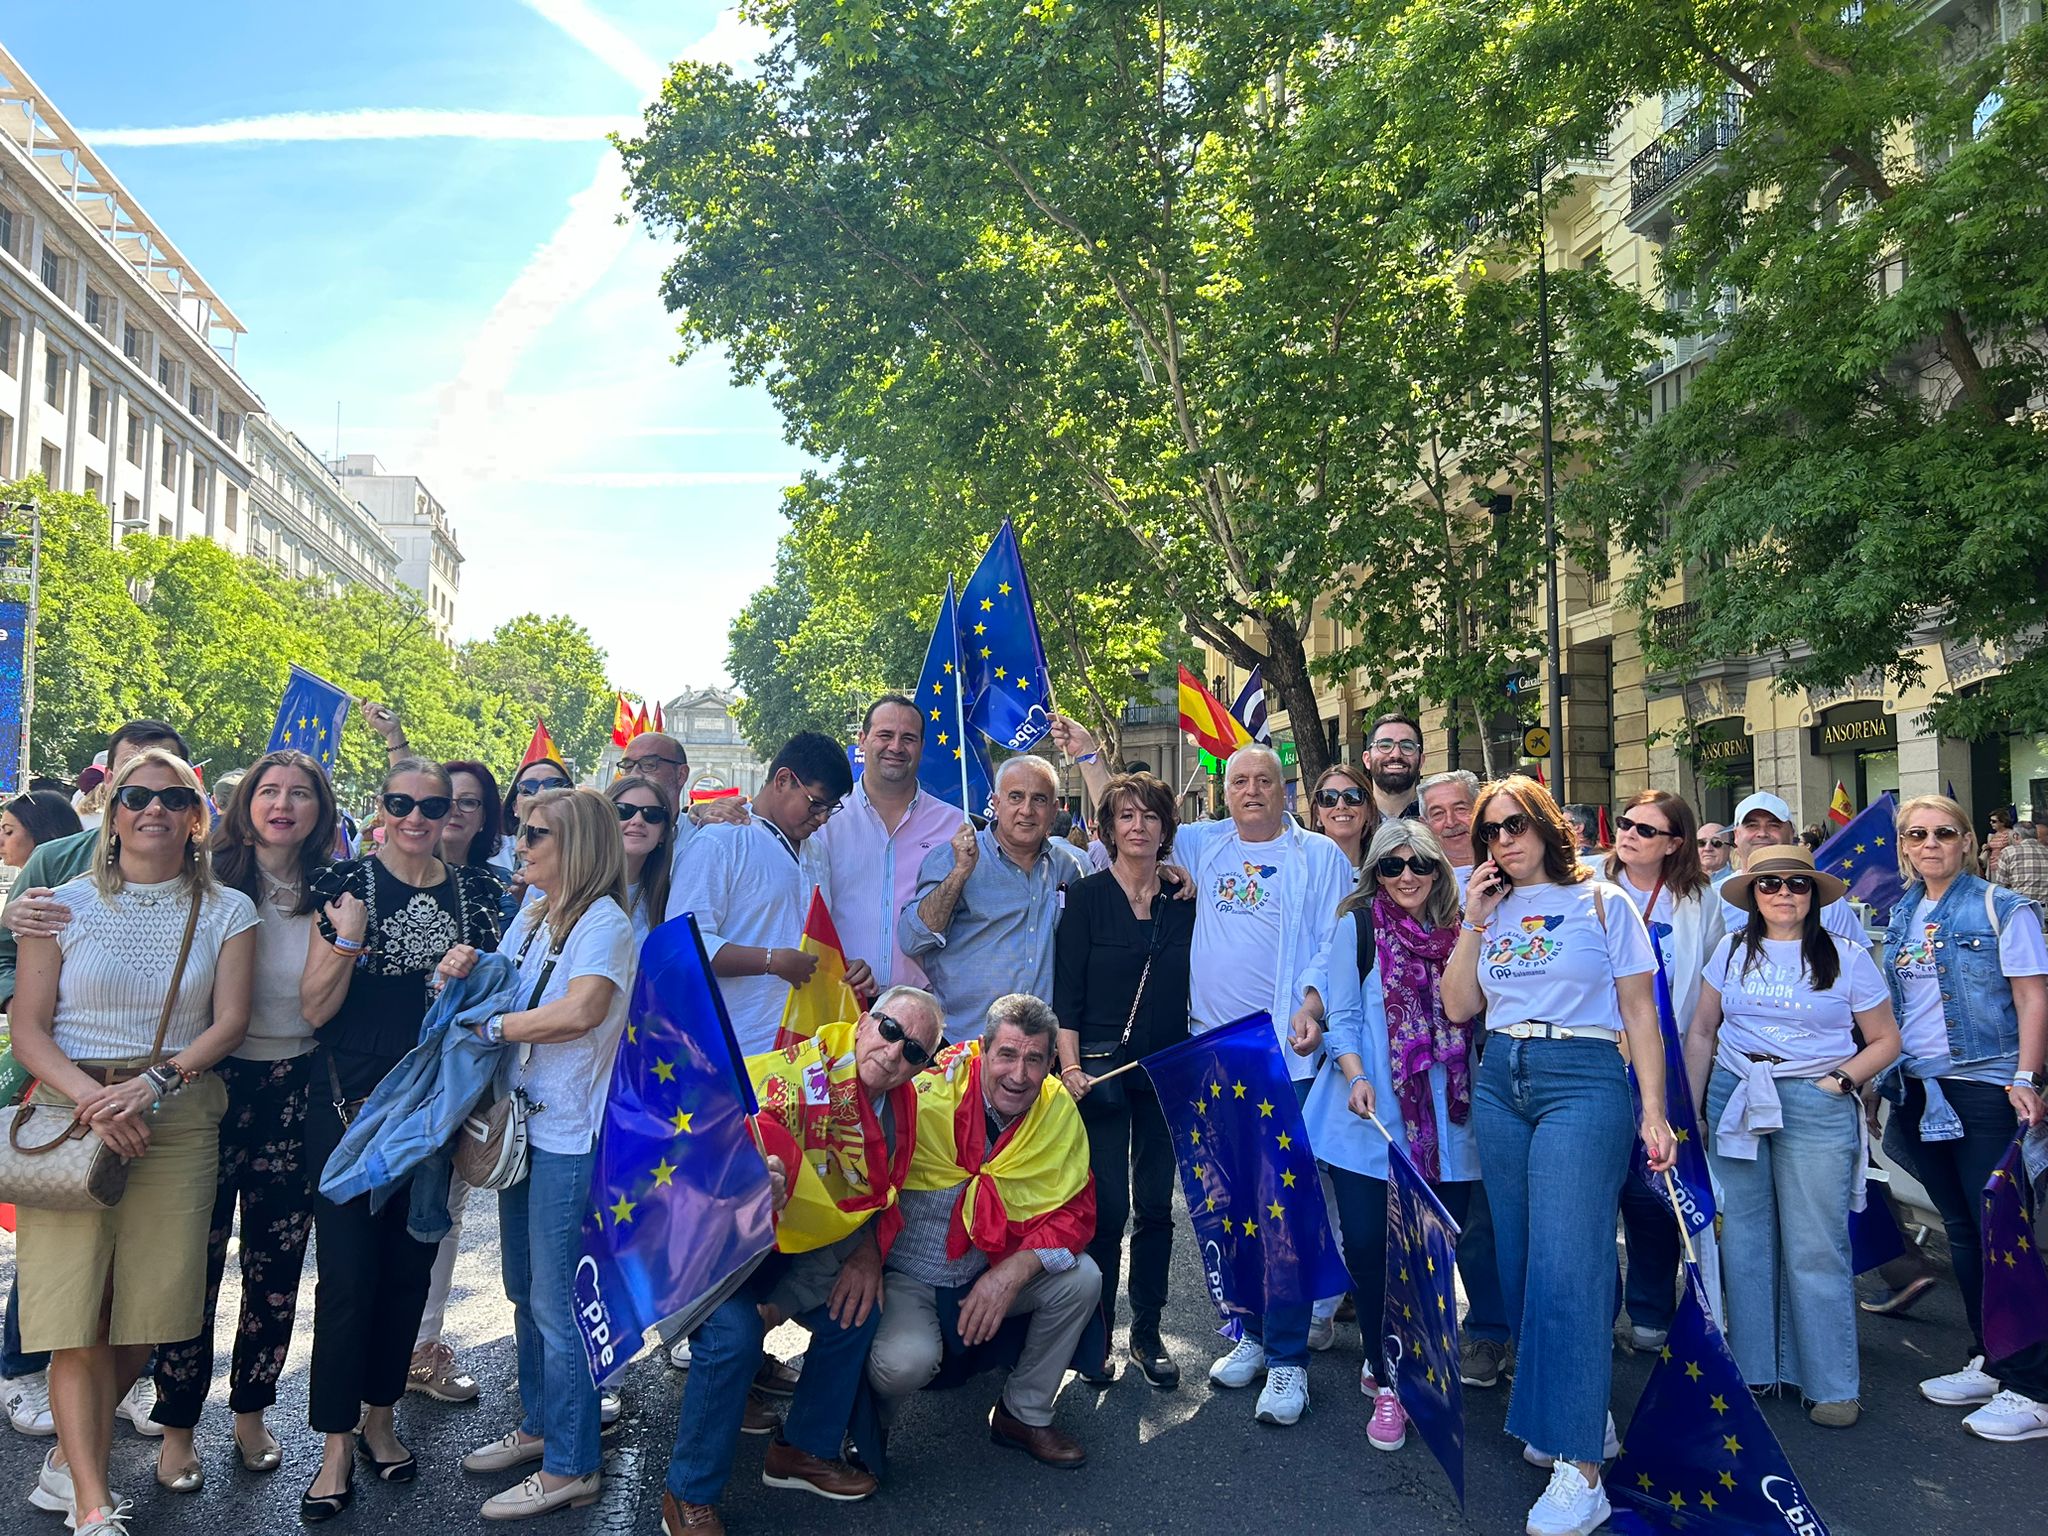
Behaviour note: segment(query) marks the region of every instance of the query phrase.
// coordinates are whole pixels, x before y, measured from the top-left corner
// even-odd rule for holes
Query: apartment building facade
[[[398,552],[397,580],[416,591],[424,601],[438,636],[445,642],[451,639],[462,557],[454,526],[445,507],[417,477],[389,472],[374,454],[348,454],[331,466],[345,495],[361,503]]]
[[[293,579],[316,581],[330,586],[361,585],[386,594],[397,592],[401,554],[369,510],[348,491],[323,459],[286,426],[264,413],[250,415],[246,426],[252,472],[249,500],[252,517],[249,552]]]

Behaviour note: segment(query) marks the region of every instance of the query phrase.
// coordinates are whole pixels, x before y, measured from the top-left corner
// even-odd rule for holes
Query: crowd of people
[[[481,1390],[442,1333],[469,1182],[430,1154],[395,1196],[356,1192],[363,1162],[396,1162],[399,1119],[375,1112],[455,980],[467,1103],[530,1105],[523,1176],[489,1175],[516,1351],[517,1421],[462,1459],[468,1473],[516,1480],[480,1504],[484,1519],[519,1519],[596,1501],[616,1396],[593,1385],[573,1319],[578,1234],[642,941],[664,921],[692,913],[754,1087],[777,1215],[773,1252],[671,1351],[688,1373],[661,1509],[668,1534],[715,1532],[743,1434],[764,1435],[763,1481],[845,1501],[879,1488],[897,1405],[921,1388],[1006,1369],[987,1414],[991,1442],[1062,1469],[1088,1458],[1054,1410],[1065,1379],[1182,1385],[1166,1331],[1176,1161],[1159,1101],[1137,1061],[1177,1041],[1263,1012],[1296,1092],[1350,1289],[1243,1319],[1243,1336],[1205,1368],[1214,1389],[1252,1389],[1257,1422],[1292,1426],[1308,1408],[1308,1358],[1358,1319],[1367,1442],[1393,1454],[1409,1436],[1384,1338],[1389,1147],[1399,1146],[1459,1222],[1460,1378],[1475,1390],[1513,1381],[1506,1427],[1549,1480],[1527,1515],[1531,1536],[1589,1533],[1607,1520],[1613,1349],[1662,1347],[1678,1303],[1683,1235],[1656,1175],[1674,1165],[1661,1008],[1668,1005],[1721,1207],[1718,1282],[1732,1352],[1752,1389],[1796,1394],[1821,1426],[1858,1421],[1857,1311],[1910,1307],[1933,1281],[1908,1262],[1859,1303],[1848,1240],[1876,1137],[1938,1207],[1977,1348],[1920,1390],[1993,1442],[2048,1437],[2048,1347],[1984,1357],[1979,1192],[2020,1125],[2047,1117],[2048,953],[2018,828],[1982,864],[1963,808],[1942,795],[1903,801],[1895,830],[1906,891],[1875,943],[1776,795],[1750,794],[1723,828],[1663,789],[1633,797],[1603,858],[1539,782],[1425,770],[1422,731],[1397,713],[1373,723],[1362,762],[1324,772],[1296,821],[1279,757],[1254,744],[1225,764],[1221,817],[1183,822],[1171,787],[1147,773],[1112,773],[1085,729],[1055,715],[1052,740],[1080,768],[1093,839],[1060,836],[1060,775],[1044,756],[1004,760],[983,826],[919,788],[925,717],[893,694],[867,709],[858,779],[841,744],[805,732],[778,751],[754,797],[689,803],[687,753],[672,736],[642,734],[601,792],[552,759],[522,764],[503,791],[486,764],[420,757],[390,710],[364,711],[390,750],[373,832],[352,848],[327,775],[301,752],[268,752],[209,800],[170,725],[131,721],[110,739],[96,828],[60,794],[25,794],[0,812],[0,856],[22,869],[0,921],[0,993],[33,1095],[130,1161],[126,1196],[91,1211],[22,1207],[1,1370],[14,1429],[55,1438],[28,1498],[98,1536],[139,1529],[136,1501],[108,1486],[116,1420],[161,1438],[155,1478],[174,1495],[205,1482],[195,1435],[213,1384],[215,1313],[231,1240],[242,1271],[227,1402],[236,1457],[260,1474],[285,1460],[267,1419],[290,1348],[305,1245],[316,1239],[308,1420],[323,1441],[299,1506],[307,1524],[344,1516],[363,1477],[399,1485],[419,1476],[393,1411],[407,1391],[460,1404]],[[779,1044],[785,1007],[819,962],[801,942],[814,890],[840,933],[858,1016]],[[791,1320],[811,1335],[799,1365],[764,1353],[766,1331]]]

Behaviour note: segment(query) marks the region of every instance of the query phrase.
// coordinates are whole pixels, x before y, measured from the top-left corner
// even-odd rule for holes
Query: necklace
[[[273,906],[283,909],[296,905],[303,892],[303,880],[288,880],[277,877],[259,864],[257,868],[263,883],[265,897]]]

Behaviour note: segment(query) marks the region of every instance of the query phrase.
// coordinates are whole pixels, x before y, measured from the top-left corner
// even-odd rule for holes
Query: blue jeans
[[[748,1391],[760,1363],[764,1327],[756,1304],[768,1292],[776,1272],[773,1254],[746,1288],[716,1309],[691,1336],[691,1361],[665,1486],[679,1501],[716,1505],[730,1476]],[[878,1306],[860,1326],[840,1327],[822,1303],[795,1318],[812,1333],[803,1368],[783,1423],[782,1440],[824,1461],[840,1460],[857,1396],[864,1380],[870,1343],[882,1317]]]
[[[1848,1225],[1850,1196],[1858,1158],[1860,1105],[1854,1097],[1828,1093],[1805,1078],[1778,1079],[1784,1127],[1759,1137],[1754,1161],[1721,1156],[1710,1133],[1707,1159],[1722,1191],[1722,1271],[1728,1311],[1728,1342],[1746,1383],[1753,1387],[1794,1384],[1812,1401],[1852,1401],[1860,1392],[1856,1311]],[[1716,1126],[1737,1084],[1736,1075],[1716,1065],[1707,1091],[1707,1125]]]
[[[1461,1325],[1465,1338],[1506,1344],[1509,1333],[1490,1208],[1483,1181],[1473,1181],[1463,1186],[1468,1192],[1467,1209],[1460,1219],[1461,1231],[1455,1255],[1456,1267],[1466,1294],[1468,1308]]]
[[[1600,1040],[1526,1041],[1500,1037],[1489,1041],[1474,1093],[1474,1121],[1493,1218],[1506,1311],[1514,1330],[1518,1360],[1506,1428],[1531,1446],[1575,1462],[1600,1462],[1610,1393],[1614,1236],[1620,1189],[1635,1140],[1631,1097],[1618,1050]]]
[[[499,1195],[501,1259],[505,1289],[513,1307],[523,1432],[544,1439],[543,1471],[559,1477],[582,1477],[600,1469],[600,1404],[574,1317],[573,1274],[579,1257],[581,1221],[588,1202],[595,1149],[572,1155],[554,1153],[533,1147],[528,1177]]]
[[[4,1313],[4,1342],[0,1342],[0,1379],[12,1379],[45,1371],[49,1362],[49,1353],[28,1353],[23,1351],[19,1322],[18,1283],[11,1278]]]

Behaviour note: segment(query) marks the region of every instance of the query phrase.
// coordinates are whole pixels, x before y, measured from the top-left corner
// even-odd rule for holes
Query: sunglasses
[[[1515,813],[1499,821],[1482,821],[1478,828],[1482,844],[1490,845],[1503,837],[1519,838],[1530,830],[1532,825],[1530,818],[1524,813]]]
[[[1927,841],[1930,837],[1942,843],[1950,843],[1958,841],[1963,835],[1962,830],[1951,824],[1945,824],[1932,828],[1917,826],[1907,828],[1902,835],[1908,842],[1921,843]]]
[[[552,776],[545,779],[534,780],[530,779],[521,779],[515,786],[518,792],[529,795],[538,794],[547,790],[572,787],[570,781],[564,777]]]
[[[642,774],[648,771],[650,765],[659,764],[680,768],[687,767],[687,759],[671,759],[656,755],[622,759],[618,765],[620,772],[631,774]]]
[[[552,835],[552,829],[530,823],[521,827],[517,835],[517,840],[520,844],[528,846],[536,845]]]
[[[1342,805],[1355,807],[1365,803],[1366,791],[1355,786],[1341,789],[1320,789],[1315,792],[1314,802],[1318,807],[1327,809]]]
[[[154,801],[160,800],[168,812],[185,814],[200,805],[200,794],[188,787],[176,785],[160,789],[152,789],[138,785],[127,785],[117,792],[115,798],[120,806],[132,813],[140,813]]]
[[[1672,829],[1658,826],[1630,818],[1626,815],[1617,815],[1616,826],[1620,831],[1633,833],[1639,836],[1648,837],[1679,836]],[[1704,842],[1700,846],[1708,846]]]
[[[1809,895],[1815,890],[1814,878],[1803,875],[1784,876],[1774,875],[1761,875],[1754,878],[1753,885],[1756,892],[1766,895],[1773,895],[1785,892],[1795,895]]]
[[[1420,877],[1433,877],[1441,867],[1437,860],[1412,855],[1405,858],[1391,855],[1378,859],[1375,867],[1379,876],[1386,879],[1397,879],[1404,869]]]
[[[665,826],[671,817],[666,805],[633,805],[618,801],[615,806],[621,826],[630,823],[637,814],[651,826],[658,827]]]
[[[451,797],[443,795],[416,798],[406,794],[393,792],[380,796],[380,803],[385,812],[394,819],[404,819],[417,810],[428,821],[440,821],[448,815],[453,803]]]
[[[894,1018],[880,1013],[873,1013],[879,1035],[885,1043],[898,1045],[906,1061],[914,1067],[922,1068],[934,1061],[933,1053],[914,1037]]]

